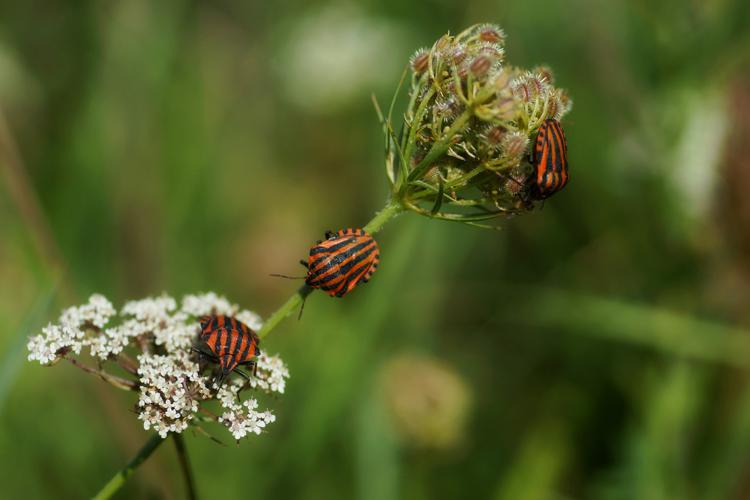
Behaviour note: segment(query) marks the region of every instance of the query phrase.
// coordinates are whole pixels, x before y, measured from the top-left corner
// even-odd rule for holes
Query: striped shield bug
[[[562,189],[568,183],[569,175],[566,138],[559,122],[553,119],[547,119],[539,128],[535,144],[530,161],[534,168],[534,172],[530,179],[529,195],[531,199],[544,200]]]
[[[301,263],[309,270],[305,281],[308,286],[322,290],[332,297],[342,297],[353,290],[360,282],[367,283],[377,268],[379,261],[379,248],[373,237],[360,228],[354,229],[341,229],[337,233],[326,232],[326,239],[316,244],[310,249],[308,261]]]
[[[272,276],[294,279],[304,279],[308,287],[322,290],[332,297],[342,297],[353,290],[360,283],[367,283],[377,269],[379,262],[379,248],[374,238],[362,229],[358,228],[354,229],[348,228],[335,232],[329,231],[325,233],[325,240],[318,241],[310,250],[308,260],[299,262],[308,269],[306,277],[295,277],[279,274],[272,274]],[[300,319],[304,308],[304,301],[299,315]]]
[[[249,381],[249,376],[236,367],[241,366],[252,366],[254,371],[257,370],[256,356],[260,354],[258,336],[253,330],[243,323],[232,317],[224,315],[208,315],[200,318],[200,329],[199,339],[209,350],[208,352],[198,346],[193,349],[219,365],[221,371],[216,381],[220,386],[226,378],[233,370]]]

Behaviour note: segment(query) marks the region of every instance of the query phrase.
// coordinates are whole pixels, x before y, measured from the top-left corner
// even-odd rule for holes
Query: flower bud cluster
[[[418,50],[410,60],[411,79],[410,98],[404,121],[403,132],[397,138],[389,122],[386,128],[389,132],[387,169],[394,192],[406,207],[428,216],[469,222],[529,210],[534,207],[527,195],[533,167],[527,161],[529,146],[541,124],[548,118],[559,120],[571,109],[571,102],[564,90],[555,87],[551,71],[547,66],[526,70],[508,64],[505,57],[505,33],[497,26],[485,24],[473,26],[455,36],[447,34],[436,41],[431,48]],[[478,212],[488,216],[478,217],[468,215]]]

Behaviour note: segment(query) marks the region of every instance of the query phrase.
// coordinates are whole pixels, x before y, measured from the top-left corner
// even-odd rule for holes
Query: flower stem
[[[176,433],[172,435],[177,453],[180,466],[182,470],[186,486],[187,496],[190,500],[196,500],[197,498],[194,481],[184,441],[181,434]]]
[[[282,320],[289,316],[299,307],[300,307],[308,295],[314,291],[313,288],[305,284],[298,289],[286,302],[275,311],[271,315],[264,323],[257,335],[262,339],[268,335]],[[390,199],[389,202],[362,228],[368,233],[373,234],[379,231],[389,220],[393,218],[401,212],[405,210],[402,204],[394,199]]]
[[[125,482],[135,471],[137,467],[147,459],[164,440],[159,434],[154,434],[139,451],[131,461],[121,470],[94,496],[94,500],[101,500],[111,498],[122,486]]]
[[[96,369],[83,364],[79,362],[75,359],[66,357],[69,362],[78,368],[88,373],[96,375],[103,380],[120,389],[132,391],[138,391],[138,384],[137,382],[122,378],[108,373],[100,369]]]
[[[392,200],[388,200],[390,201],[362,228],[370,234],[375,234],[391,219],[404,210],[404,208],[400,202]]]
[[[266,320],[261,328],[258,332],[258,336],[262,339],[272,330],[285,318],[292,314],[293,311],[302,304],[305,299],[314,289],[305,284],[301,287],[281,306]]]

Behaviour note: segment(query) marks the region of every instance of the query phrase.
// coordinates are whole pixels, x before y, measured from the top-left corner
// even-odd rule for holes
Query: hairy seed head
[[[429,52],[425,49],[420,49],[413,54],[410,60],[410,64],[412,69],[415,74],[419,75],[423,73],[428,68],[429,60]]]

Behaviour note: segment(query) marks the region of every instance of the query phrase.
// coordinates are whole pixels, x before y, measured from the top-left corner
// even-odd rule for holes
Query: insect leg
[[[306,301],[306,298],[304,298],[301,305],[300,310],[298,317],[298,321],[301,320],[302,315]]]
[[[216,357],[213,353],[207,352],[199,348],[193,346],[190,351],[194,352],[198,353],[198,354],[207,358],[211,361],[214,362],[219,362],[218,357]]]

